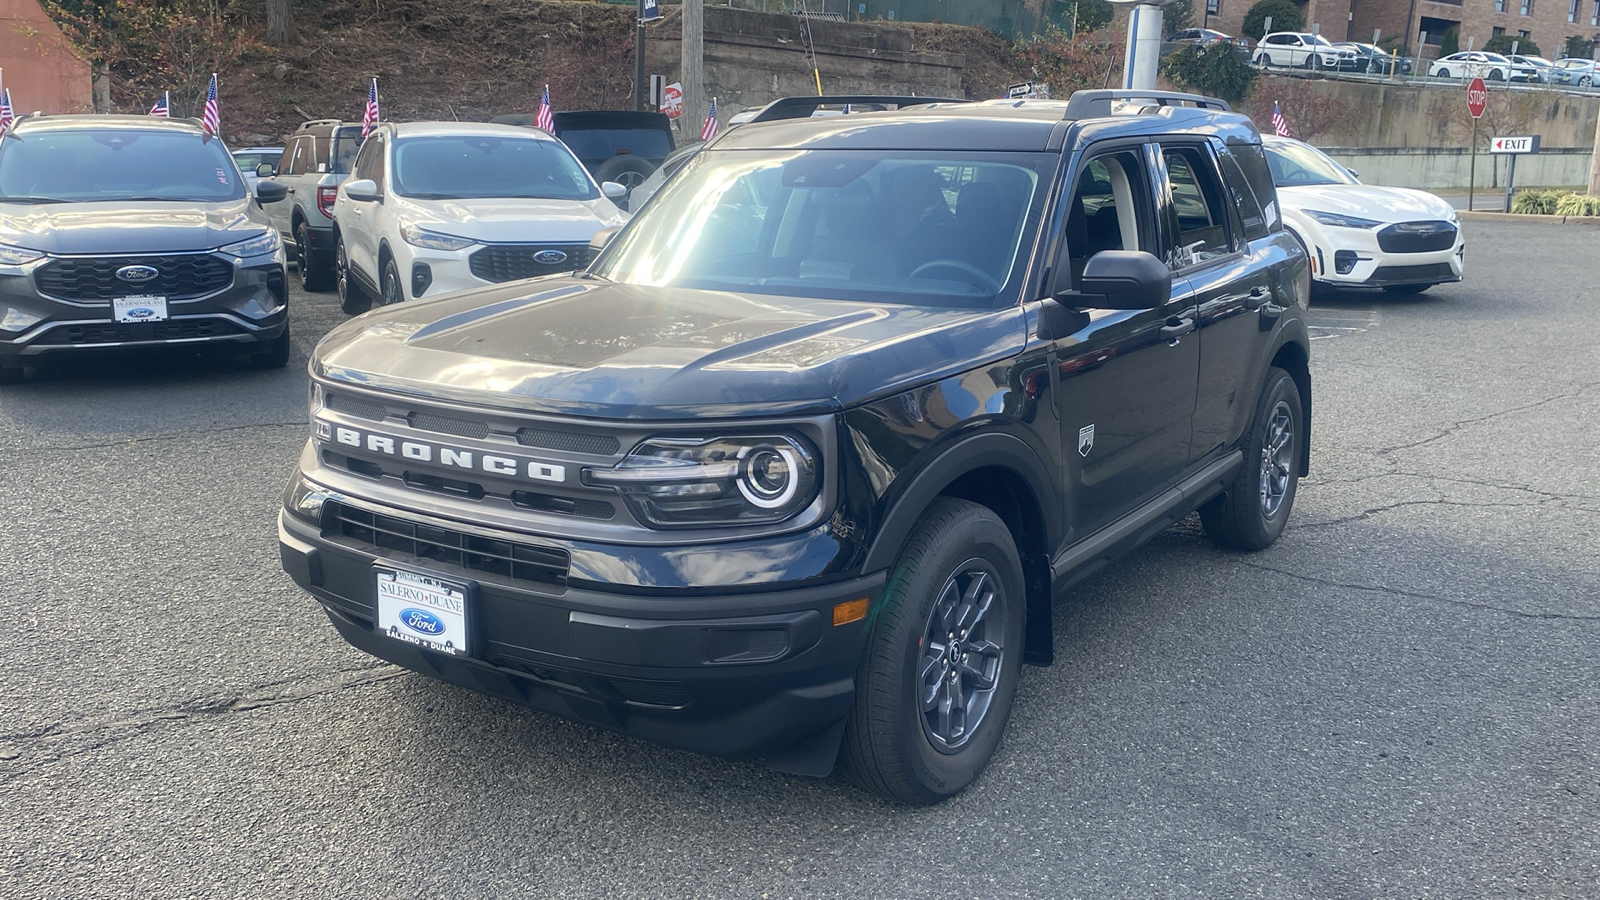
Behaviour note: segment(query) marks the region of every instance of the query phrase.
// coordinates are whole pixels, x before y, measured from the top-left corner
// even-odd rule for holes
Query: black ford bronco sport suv
[[[379,310],[342,324],[313,356],[313,428],[279,516],[282,564],[355,647],[420,672],[522,704],[666,744],[820,776],[840,757],[865,787],[909,803],[935,803],[972,783],[1001,739],[1023,664],[1052,660],[1051,600],[1073,583],[1197,509],[1208,534],[1227,547],[1261,550],[1281,534],[1309,459],[1308,262],[1281,225],[1257,130],[1220,101],[1180,94],[1090,91],[1063,101],[998,101],[766,123],[727,131],[666,185],[582,273],[514,283]]]

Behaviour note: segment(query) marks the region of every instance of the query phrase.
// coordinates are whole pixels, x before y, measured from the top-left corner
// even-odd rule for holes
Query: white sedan
[[[1482,78],[1487,81],[1510,81],[1515,77],[1514,66],[1510,59],[1495,53],[1468,51],[1449,55],[1434,61],[1430,66],[1428,73],[1430,77],[1459,79]]]
[[[1350,171],[1310,145],[1292,139],[1268,137],[1263,142],[1285,225],[1307,250],[1315,285],[1331,287],[1378,287],[1393,293],[1418,293],[1434,285],[1462,280],[1464,248],[1457,215],[1449,203],[1422,190],[1362,185]]]

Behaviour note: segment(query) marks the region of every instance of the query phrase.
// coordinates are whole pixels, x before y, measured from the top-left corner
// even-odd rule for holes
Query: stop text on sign
[[[1486,86],[1481,78],[1474,78],[1468,85],[1468,100],[1469,112],[1474,119],[1481,117],[1486,109],[1488,98],[1488,94]]]

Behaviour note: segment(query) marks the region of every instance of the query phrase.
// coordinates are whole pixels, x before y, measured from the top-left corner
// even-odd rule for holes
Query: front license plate
[[[112,303],[115,323],[134,323],[163,321],[168,319],[167,300],[165,296],[144,295],[113,298]]]
[[[376,629],[380,634],[443,654],[460,656],[468,653],[468,607],[469,585],[433,576],[379,566],[375,568],[377,606]]]

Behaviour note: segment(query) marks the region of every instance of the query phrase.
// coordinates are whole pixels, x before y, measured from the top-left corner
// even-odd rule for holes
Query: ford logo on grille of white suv
[[[533,258],[538,263],[546,265],[553,265],[566,261],[568,256],[565,252],[551,249],[547,249],[536,253]]]
[[[122,280],[134,283],[142,283],[158,277],[159,271],[153,267],[145,265],[129,265],[116,270],[115,275]]]

